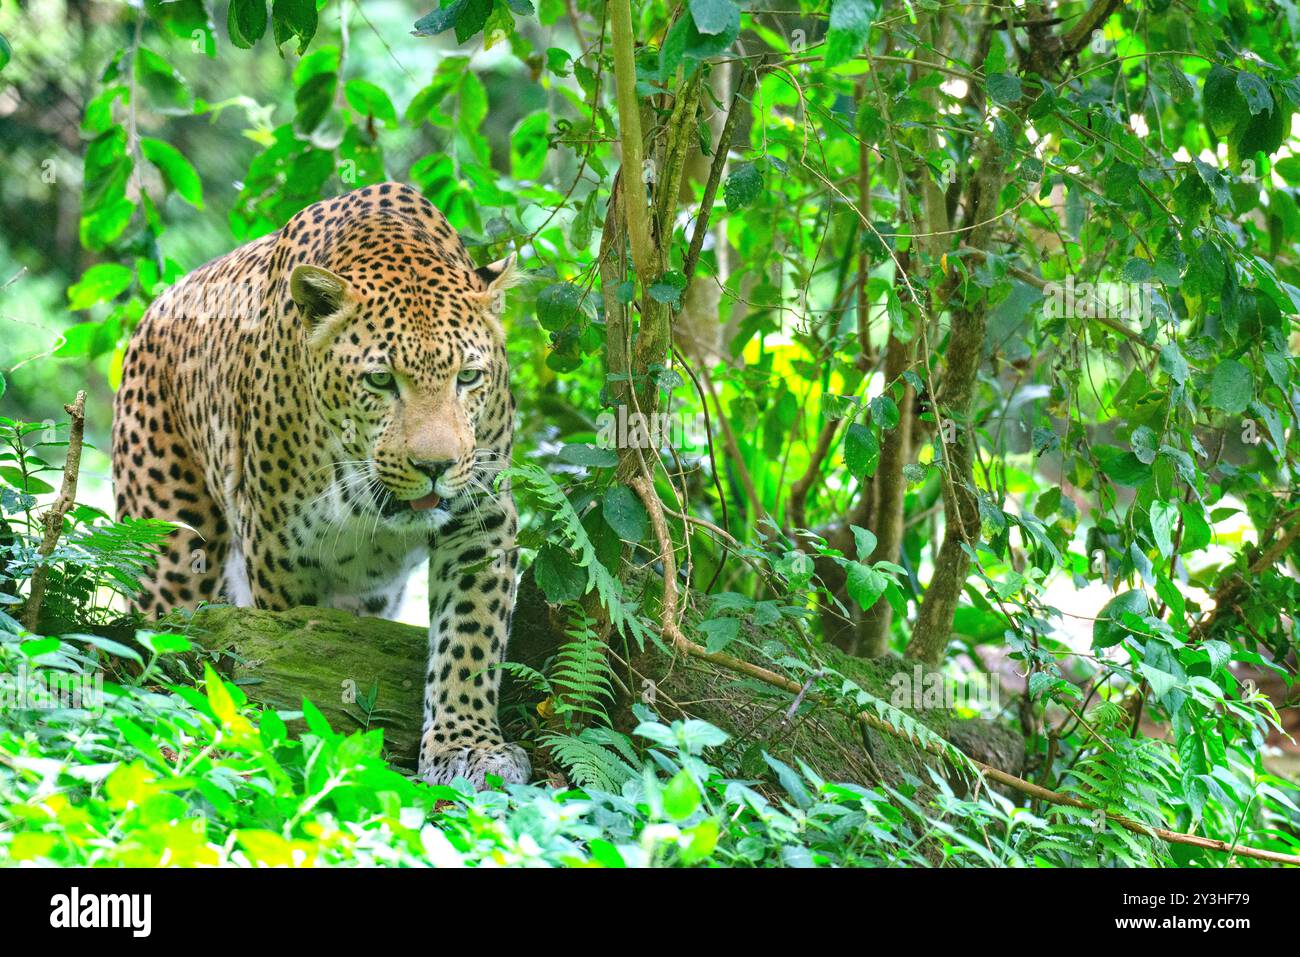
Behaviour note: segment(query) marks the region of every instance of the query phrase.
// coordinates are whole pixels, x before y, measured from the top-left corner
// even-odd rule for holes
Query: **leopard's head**
[[[506,291],[515,278],[513,258],[474,270],[466,257],[443,258],[424,248],[391,237],[374,249],[355,248],[327,266],[302,263],[291,271],[289,291],[302,323],[300,340],[316,410],[331,434],[331,467],[335,502],[353,514],[377,515],[392,524],[416,528],[436,524],[469,507],[477,497],[491,494],[496,474],[509,464],[514,410],[501,317]]]

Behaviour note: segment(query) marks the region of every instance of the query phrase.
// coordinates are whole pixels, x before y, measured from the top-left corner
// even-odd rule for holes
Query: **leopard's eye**
[[[363,382],[367,388],[377,391],[393,391],[396,385],[394,376],[391,372],[383,371],[376,371],[367,373],[363,377]]]
[[[483,374],[483,369],[467,368],[461,370],[457,377],[458,384],[462,386],[471,386],[481,381]]]

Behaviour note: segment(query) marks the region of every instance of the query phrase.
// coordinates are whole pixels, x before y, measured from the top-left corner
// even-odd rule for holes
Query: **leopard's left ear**
[[[309,264],[299,264],[292,272],[289,283],[291,297],[299,307],[309,340],[314,344],[326,341],[342,320],[346,318],[356,305],[356,297],[351,285],[347,280],[323,268]]]
[[[516,265],[517,257],[512,254],[503,259],[485,266],[478,267],[475,271],[485,286],[485,291],[480,295],[487,312],[492,319],[499,321],[504,309],[506,290],[520,282],[522,278]]]

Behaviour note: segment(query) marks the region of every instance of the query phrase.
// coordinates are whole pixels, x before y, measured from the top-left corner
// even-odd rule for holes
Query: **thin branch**
[[[64,407],[71,418],[71,427],[60,491],[54,503],[42,518],[44,529],[43,539],[36,552],[41,560],[32,573],[29,598],[24,613],[24,626],[29,631],[36,631],[48,581],[49,566],[43,562],[54,550],[58,543],[62,530],[64,518],[75,502],[84,435],[86,391],[79,391],[73,404]]]
[[[745,103],[754,81],[754,71],[746,69],[732,99],[724,126],[716,144],[704,192],[700,204],[699,211],[687,254],[683,262],[683,272],[688,282],[693,277],[706,234],[722,171],[725,166],[741,107]]]

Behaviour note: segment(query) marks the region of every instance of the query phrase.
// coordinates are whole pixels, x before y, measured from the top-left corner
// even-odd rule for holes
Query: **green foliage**
[[[982,851],[984,836],[945,823],[952,792],[940,789],[935,808],[904,794],[831,783],[781,765],[782,790],[764,794],[753,781],[731,778],[702,758],[727,737],[702,721],[664,724],[645,711],[636,735],[651,746],[643,756],[623,734],[595,728],[546,740],[584,789],[512,786],[508,793],[421,784],[390,768],[382,758],[382,730],[336,733],[308,701],[295,713],[252,708],[241,691],[205,665],[201,681],[151,685],[139,678],[118,683],[102,676],[139,661],[136,653],[108,641],[34,639],[0,615],[0,690],[26,689],[18,706],[0,709],[0,862],[90,866],[504,866],[820,866],[1019,862],[1013,847]],[[971,801],[962,804],[971,823],[993,833],[1015,813],[1009,807]],[[151,637],[171,671],[185,670],[175,655],[191,649],[179,634]],[[50,696],[49,674],[66,675],[84,697]]]
[[[585,570],[585,581],[580,583],[576,595],[559,589],[568,587],[548,577],[539,583],[552,601],[557,601],[580,597],[594,590],[615,629],[642,645],[649,633],[625,594],[621,584],[598,558],[595,547],[576,511],[563,490],[548,473],[533,465],[519,465],[507,470],[508,477],[518,482],[515,489],[535,493],[540,507],[550,514],[558,540],[573,554],[576,568]]]
[[[39,551],[45,536],[44,520],[35,513],[39,495],[54,491],[53,478],[62,472],[62,465],[50,462],[44,455],[62,454],[67,450],[66,426],[49,423],[20,423],[0,416],[0,488],[0,606],[20,604],[19,590],[39,564],[50,568],[49,584],[41,614],[45,628],[79,629],[105,624],[121,616],[120,601],[138,591],[142,571],[152,562],[160,546],[174,526],[164,521],[127,519],[116,523],[100,510],[86,505],[74,505],[67,513],[61,533],[46,555]]]
[[[570,641],[543,672],[507,666],[546,692],[571,728],[610,711],[612,675],[592,618],[598,608],[639,649],[658,635],[659,583],[628,568],[664,568],[643,502],[613,471],[635,445],[667,506],[687,638],[711,651],[760,656],[850,714],[861,711],[969,772],[934,727],[824,666],[827,642],[854,649],[871,621],[886,622],[878,653],[908,651],[943,565],[959,552],[956,608],[938,631],[948,671],[1007,657],[1029,684],[1017,707],[1032,779],[1143,822],[1295,852],[1300,814],[1268,751],[1290,725],[1275,708],[1294,699],[1299,612],[1293,334],[1300,307],[1300,147],[1289,134],[1300,97],[1295,19],[1251,0],[1174,15],[1158,2],[1119,5],[1077,50],[1046,63],[1024,23],[994,28],[981,4],[884,8],[869,0],[796,4],[780,21],[729,0],[636,5],[632,57],[647,163],[635,175],[665,216],[654,275],[635,275],[620,237],[606,236],[627,117],[619,115],[603,1],[456,0],[414,13],[306,0],[232,0],[224,11],[199,1],[98,4],[95,29],[46,39],[25,6],[0,8],[0,83],[11,172],[0,185],[0,322],[6,323],[0,393],[16,412],[0,422],[0,609],[17,610],[33,567],[41,512],[59,481],[61,437],[18,420],[56,419],[71,387],[115,385],[126,339],[156,296],[206,259],[277,229],[313,201],[391,177],[413,183],[446,213],[480,263],[517,251],[533,284],[512,292],[505,327],[520,414],[513,482],[522,507],[524,556],[546,597],[570,614]],[[103,834],[131,834],[122,859],[145,860],[165,841],[203,861],[694,863],[1204,864],[1208,858],[1100,822],[1092,811],[956,797],[943,779],[874,790],[818,782],[808,769],[769,761],[764,782],[736,781],[673,731],[648,731],[649,756],[604,726],[546,733],[546,747],[589,795],[535,788],[473,797],[455,790],[435,824],[423,789],[382,768],[374,737],[285,736],[269,711],[214,755],[208,795],[187,763],[243,712],[239,694],[209,681],[211,698],[135,685],[89,737],[103,776],[70,745],[72,725],[35,730],[6,717],[2,767],[22,817],[39,775],[69,784],[62,805],[0,832],[15,859],[104,854]],[[52,555],[47,611],[53,631],[106,631],[167,528],[76,506]],[[606,442],[602,422],[629,388],[680,423],[709,416],[703,441]],[[703,109],[680,126],[689,140],[683,188],[668,196],[675,105],[697,90]],[[668,318],[662,353],[616,371],[617,349],[654,341],[653,317]],[[43,103],[85,102],[78,135],[51,129]],[[40,652],[72,667],[87,650],[67,641]],[[1053,36],[1067,38],[1087,7],[1066,4]],[[201,841],[174,822],[197,808],[205,824]],[[105,436],[106,394],[98,389],[93,432]],[[961,525],[960,547],[940,550],[946,533]],[[621,314],[627,342],[607,340]]]

